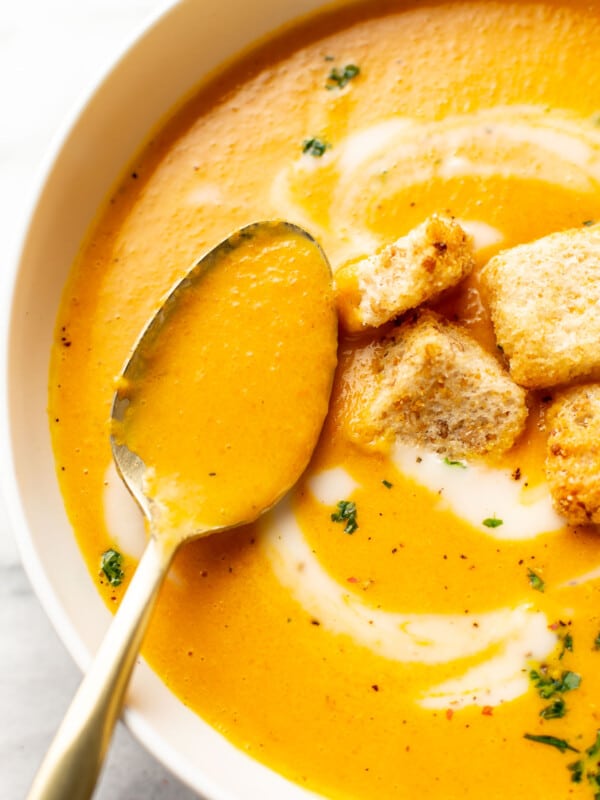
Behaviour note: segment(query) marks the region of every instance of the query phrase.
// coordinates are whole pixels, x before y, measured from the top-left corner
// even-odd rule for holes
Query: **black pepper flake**
[[[513,471],[512,476],[513,480],[517,481],[520,480],[521,476],[521,471],[520,467],[518,467]]]
[[[137,180],[139,176],[138,173],[134,171],[131,174],[132,179]]]
[[[316,626],[320,626],[320,621],[316,619],[311,619],[311,625]]]
[[[379,686],[377,684],[373,684],[371,687],[373,691],[378,692],[379,690]]]

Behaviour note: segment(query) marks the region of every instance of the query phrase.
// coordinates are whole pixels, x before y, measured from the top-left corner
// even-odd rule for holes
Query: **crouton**
[[[443,290],[455,286],[470,273],[474,265],[472,240],[454,219],[433,215],[406,236],[399,239],[376,254],[344,266],[338,270],[335,277],[339,315],[343,327],[350,332],[377,327],[425,302],[437,298]]]
[[[430,311],[423,311],[406,321],[391,334],[357,351],[345,377],[344,398],[350,439],[371,447],[385,449],[393,441],[426,447],[448,457],[474,457],[501,453],[510,448],[524,427],[528,411],[525,391],[514,383],[496,360],[462,329]]]
[[[502,252],[490,260],[482,271],[482,282],[489,299],[492,319],[498,343],[509,361],[511,375],[517,383],[529,388],[545,388],[564,383],[578,377],[600,378],[600,225],[555,233],[537,241]]]
[[[588,384],[573,387],[558,394],[547,411],[546,422],[548,433],[545,467],[547,479],[555,508],[570,524],[600,524],[600,384]]]

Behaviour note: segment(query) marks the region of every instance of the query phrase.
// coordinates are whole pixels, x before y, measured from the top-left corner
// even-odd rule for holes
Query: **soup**
[[[600,682],[597,534],[590,527],[567,528],[552,509],[543,474],[545,392],[529,394],[528,426],[511,451],[492,460],[457,460],[407,446],[367,449],[348,437],[346,376],[363,336],[343,336],[329,416],[310,467],[296,489],[261,523],[194,543],[181,550],[162,594],[144,649],[145,658],[177,696],[241,749],[303,786],[330,798],[470,797],[594,796]],[[475,241],[476,269],[435,305],[435,311],[469,331],[491,353],[498,352],[479,278],[482,267],[498,250],[600,219],[598,106],[600,14],[589,3],[449,3],[371,3],[317,16],[270,40],[225,69],[183,106],[138,154],[89,231],[64,292],[51,364],[49,414],[61,490],[91,576],[109,606],[117,606],[144,543],[143,524],[112,467],[108,427],[115,377],[156,304],[200,255],[234,229],[260,218],[283,217],[304,227],[323,245],[334,271],[385,246],[438,212],[456,218]]]

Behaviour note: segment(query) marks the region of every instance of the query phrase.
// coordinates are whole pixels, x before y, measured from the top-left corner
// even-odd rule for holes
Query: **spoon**
[[[144,514],[149,534],[145,550],[115,617],[54,738],[31,787],[27,800],[84,800],[92,795],[155,602],[175,554],[183,542],[251,522],[272,506],[294,485],[308,464],[326,414],[336,361],[337,331],[329,264],[317,243],[304,230],[285,222],[260,222],[241,228],[204,256],[175,287],[142,332],[119,377],[111,411],[111,448],[118,471]],[[217,416],[223,411],[226,426],[237,420],[236,430],[226,430],[229,442],[223,447],[209,429],[219,429],[218,421],[203,421],[200,414],[185,420],[185,437],[172,420],[179,418],[178,389],[164,374],[188,346],[196,324],[200,329],[198,340],[205,349],[199,365],[194,358],[189,374],[194,380],[200,366],[204,369],[198,383],[185,384],[183,391],[215,392]],[[202,472],[199,487],[178,491],[181,476],[165,474],[172,466],[160,459],[170,436],[177,459],[185,459],[189,441],[193,459],[212,455],[225,473],[229,467],[236,473],[230,483],[218,471]],[[287,379],[302,398],[302,411],[289,427],[283,443],[278,439],[276,422],[289,398],[283,388]],[[246,318],[248,330],[239,330],[240,348],[232,355],[218,351],[219,335],[205,348],[206,332],[223,327],[225,338]],[[258,471],[251,497],[236,497],[236,480]],[[223,386],[223,368],[243,377],[245,385]],[[233,301],[223,297],[242,288],[241,307],[231,312]],[[257,319],[263,320],[268,335],[250,329]],[[276,320],[277,343],[268,337],[270,321]],[[253,436],[261,443],[262,460],[257,461]],[[153,413],[152,403],[159,403],[160,414]],[[164,434],[156,451],[151,446]],[[259,356],[247,346],[252,340]],[[260,402],[246,394],[260,394]],[[186,406],[179,387],[180,405]]]

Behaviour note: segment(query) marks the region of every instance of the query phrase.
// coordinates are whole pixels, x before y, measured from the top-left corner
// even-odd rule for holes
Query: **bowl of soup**
[[[547,281],[559,289],[569,281],[536,271],[548,252],[562,264],[570,244],[515,252],[514,248],[564,232],[592,252],[600,212],[600,59],[596,45],[600,13],[585,2],[342,2],[178,2],[137,37],[86,102],[50,161],[14,271],[5,346],[4,435],[12,465],[3,486],[28,573],[55,626],[75,660],[85,669],[124,593],[144,546],[144,521],[112,465],[108,424],[116,379],[135,340],[161,300],[199,258],[232,231],[263,219],[284,219],[306,230],[326,252],[341,297],[338,366],[327,418],[311,464],[295,488],[258,523],[191,543],[179,553],[163,590],[127,698],[125,721],[146,747],[193,788],[211,800],[418,797],[593,797],[599,784],[600,544],[592,515],[567,519],[549,489],[548,460],[567,451],[549,408],[585,383],[586,413],[577,424],[593,431],[592,400],[596,366],[580,356],[574,380],[518,377],[513,350],[526,341],[549,358],[564,359],[563,336],[549,356],[548,334],[587,311],[567,299],[557,321],[546,325]],[[411,272],[424,247],[428,250],[415,269],[430,289],[408,288],[409,302],[380,320],[364,314],[364,297],[389,297]],[[457,277],[438,285],[431,276],[451,271],[455,240],[440,225],[468,251]],[[498,308],[515,314],[511,343],[499,337]],[[286,408],[286,425],[304,410],[300,395]],[[536,298],[509,302],[513,290],[531,285]],[[389,285],[369,276],[391,265],[396,271]],[[344,322],[347,301],[362,313],[359,324]],[[582,262],[575,247],[570,276]]]

